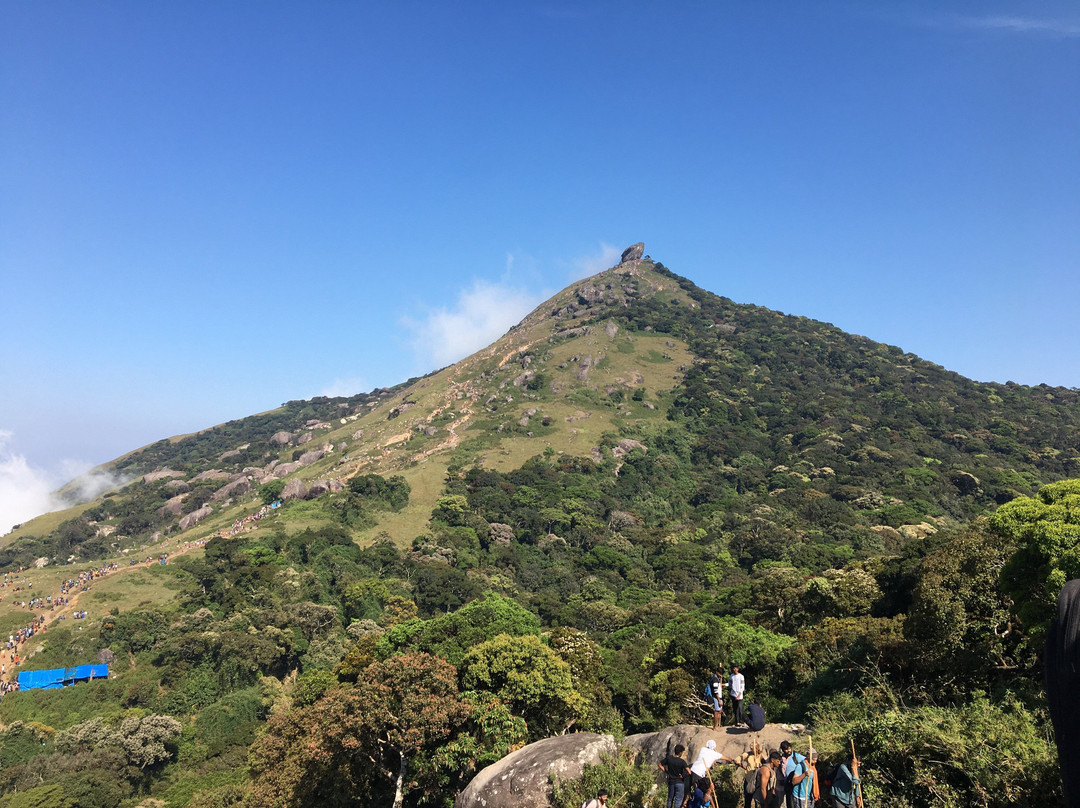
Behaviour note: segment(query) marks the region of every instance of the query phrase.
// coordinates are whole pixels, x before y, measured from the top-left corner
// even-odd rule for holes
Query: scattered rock
[[[903,540],[901,532],[889,526],[881,525],[871,526],[871,530],[879,534],[886,543],[898,547]]]
[[[292,473],[300,468],[301,466],[299,462],[292,462],[277,465],[273,471],[273,476],[280,479]]]
[[[174,480],[176,479],[167,481],[164,487],[167,489],[178,492],[185,492],[190,490],[190,485],[186,482],[182,480]]]
[[[580,381],[585,381],[593,365],[594,361],[592,355],[587,355],[580,360],[577,378]]]
[[[292,439],[292,433],[285,431],[280,431],[271,436],[269,442],[273,445],[278,445],[280,446],[289,444]]]
[[[957,489],[960,494],[966,496],[975,495],[981,492],[981,484],[979,479],[970,473],[962,471],[955,471],[950,476],[950,480]]]
[[[490,542],[494,545],[510,545],[515,536],[513,528],[509,525],[501,523],[489,523],[490,533]]]
[[[296,440],[296,445],[301,445],[305,444],[309,442],[314,438],[313,434],[309,432],[302,435]]]
[[[538,545],[542,550],[553,546],[567,547],[568,545],[565,539],[553,533],[550,533],[539,540]]]
[[[361,440],[364,436],[364,429],[358,429],[353,433],[352,438],[354,440]]]
[[[618,325],[611,321],[608,321],[605,325],[605,332],[610,339],[613,339],[617,336],[619,329]]]
[[[937,532],[938,528],[934,525],[924,522],[917,525],[901,525],[898,529],[899,533],[907,539],[922,539]]]
[[[642,443],[632,439],[622,439],[612,449],[612,453],[617,459],[621,459],[635,449],[640,449],[647,453],[649,449]]]

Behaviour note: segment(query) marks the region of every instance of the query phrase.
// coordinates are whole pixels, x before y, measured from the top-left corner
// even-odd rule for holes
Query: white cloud
[[[107,490],[122,484],[124,480],[106,472],[89,470],[89,464],[73,460],[62,460],[57,470],[52,471],[32,466],[23,454],[10,451],[9,446],[14,433],[0,429],[0,535],[7,534],[13,526],[45,513],[69,507],[77,502],[88,501]],[[70,480],[69,492],[62,498],[54,494],[55,488]]]
[[[572,280],[578,280],[593,275],[617,265],[623,251],[607,243],[601,242],[598,251],[574,259],[571,263],[573,268],[572,275]]]
[[[504,334],[544,299],[543,295],[512,287],[506,283],[492,283],[482,280],[475,280],[470,288],[460,292],[454,306],[432,309],[422,321],[407,317],[402,319],[403,325],[412,333],[411,344],[419,356],[439,367],[453,363],[486,346]]]
[[[341,378],[336,378],[318,393],[319,396],[334,397],[349,397],[361,393],[368,392],[371,388],[365,380],[361,377],[357,377]]]
[[[423,363],[441,367],[451,364],[488,345],[500,337],[559,289],[542,288],[533,292],[526,286],[543,287],[545,278],[540,262],[534,256],[520,252],[507,252],[504,270],[498,282],[475,279],[470,287],[459,292],[455,305],[430,309],[422,320],[404,316],[401,322],[411,334],[409,342]],[[601,241],[596,251],[572,259],[556,259],[553,263],[556,270],[567,270],[571,282],[596,274],[617,264],[622,250]],[[519,280],[524,277],[529,281],[524,287]]]
[[[13,526],[33,517],[55,509],[51,482],[46,472],[31,466],[23,455],[7,451],[7,445],[13,435],[10,431],[0,429],[0,535],[7,534]]]
[[[974,17],[965,17],[959,18],[959,23],[964,26],[984,29],[1008,31],[1029,34],[1042,34],[1054,36],[1071,37],[1080,36],[1080,24],[1058,20],[1039,19],[1002,15],[1000,16]]]
[[[1024,17],[1012,15],[997,15],[975,16],[952,14],[939,14],[914,18],[915,23],[934,28],[945,28],[994,31],[1024,35],[1068,38],[1080,36],[1080,21],[1071,20]]]

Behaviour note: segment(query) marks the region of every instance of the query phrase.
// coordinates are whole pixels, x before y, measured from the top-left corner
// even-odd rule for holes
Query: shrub
[[[586,801],[594,797],[600,789],[605,789],[610,793],[611,804],[655,808],[663,805],[667,794],[659,790],[653,769],[633,764],[634,753],[622,748],[614,758],[604,757],[599,764],[586,764],[580,777],[561,781],[556,775],[552,774],[553,802],[559,808],[578,808]]]

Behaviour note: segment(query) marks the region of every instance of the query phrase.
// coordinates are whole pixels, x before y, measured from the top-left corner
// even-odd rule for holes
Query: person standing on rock
[[[732,666],[732,671],[729,681],[729,694],[733,704],[733,724],[736,726],[745,723],[746,719],[743,710],[743,700],[745,692],[745,679],[738,666]]]
[[[690,771],[690,767],[683,755],[685,748],[682,744],[676,744],[673,754],[670,754],[659,763],[659,768],[666,774],[668,789],[668,796],[664,808],[681,808],[686,797],[686,786]]]
[[[722,668],[718,668],[715,674],[712,675],[709,680],[709,686],[713,711],[713,729],[719,729],[722,723],[723,703],[723,694],[722,690],[724,685]]]

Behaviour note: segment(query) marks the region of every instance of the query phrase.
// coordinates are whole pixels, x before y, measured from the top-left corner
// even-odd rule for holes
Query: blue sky
[[[30,515],[62,479],[153,440],[275,407],[285,400],[385,386],[448,363],[500,335],[538,302],[575,279],[608,266],[624,246],[642,239],[650,256],[720,295],[822,320],[901,347],[975,379],[1080,387],[1076,329],[1080,284],[1080,13],[1075,3],[633,2],[0,2],[0,504],[0,523]]]

